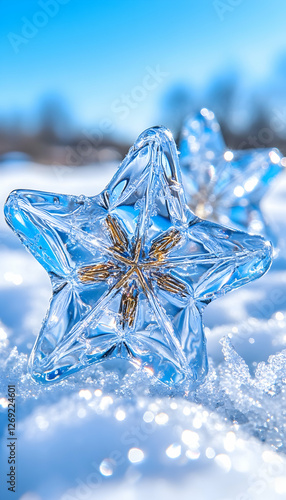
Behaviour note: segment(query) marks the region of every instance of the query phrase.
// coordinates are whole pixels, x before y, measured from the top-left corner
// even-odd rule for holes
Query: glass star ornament
[[[266,222],[261,211],[260,204],[262,198],[268,190],[272,179],[283,170],[281,160],[282,156],[278,149],[259,149],[230,151],[226,148],[220,128],[213,112],[204,108],[195,116],[187,119],[182,128],[180,146],[180,161],[186,193],[187,201],[192,211],[201,218],[210,220],[254,234],[260,234],[267,237],[276,245],[277,238]]]
[[[29,250],[48,272],[51,279],[53,294],[48,312],[30,358],[30,370],[35,380],[42,382],[59,380],[92,364],[116,357],[123,358],[152,374],[164,383],[171,385],[185,381],[189,382],[202,381],[207,372],[206,344],[202,323],[202,310],[211,300],[263,275],[271,264],[272,246],[262,238],[231,230],[197,218],[187,206],[183,189],[176,147],[170,132],[163,128],[152,128],[141,134],[113,178],[101,194],[90,198],[22,190],[12,192],[5,205],[6,220]]]

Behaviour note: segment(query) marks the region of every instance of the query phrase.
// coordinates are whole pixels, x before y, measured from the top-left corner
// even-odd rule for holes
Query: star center
[[[136,317],[139,293],[141,291],[148,297],[148,289],[150,285],[145,274],[146,270],[148,275],[156,283],[159,288],[174,295],[178,294],[182,297],[186,297],[188,293],[186,285],[181,281],[170,273],[163,271],[162,267],[167,261],[168,253],[180,242],[181,238],[179,231],[173,228],[163,233],[154,240],[150,248],[146,259],[141,259],[142,241],[140,238],[130,247],[127,235],[124,229],[120,224],[117,219],[108,215],[106,219],[107,228],[112,245],[108,247],[107,251],[112,260],[106,262],[88,265],[83,267],[78,270],[78,276],[81,282],[87,284],[92,284],[112,279],[116,282],[111,284],[112,288],[121,290],[121,301],[119,309],[120,317],[120,322],[123,329],[127,327],[132,328]]]

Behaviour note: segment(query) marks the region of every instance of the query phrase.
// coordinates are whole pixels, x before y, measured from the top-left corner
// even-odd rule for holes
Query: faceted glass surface
[[[272,263],[272,245],[259,236],[252,236],[199,219],[188,209],[182,184],[176,147],[169,131],[163,128],[152,128],[141,134],[111,181],[100,195],[91,198],[32,191],[13,191],[6,202],[5,213],[7,221],[28,249],[50,274],[53,290],[50,307],[30,358],[30,368],[34,379],[43,382],[58,380],[91,364],[117,357],[126,358],[135,365],[143,368],[163,382],[170,385],[184,381],[202,381],[207,371],[206,348],[201,316],[204,306],[213,299],[263,275]]]
[[[252,233],[267,236],[272,242],[276,243],[275,236],[265,222],[259,205],[262,198],[267,191],[271,180],[282,171],[281,160],[282,156],[277,149],[266,149],[231,151],[227,149],[222,136],[219,125],[212,111],[203,108],[198,115],[190,118],[186,121],[182,129],[180,147],[180,162],[183,174],[183,181],[186,191],[187,201],[192,211],[200,217]]]

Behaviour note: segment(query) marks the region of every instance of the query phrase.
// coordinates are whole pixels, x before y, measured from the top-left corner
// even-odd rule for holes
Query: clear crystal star
[[[283,169],[281,162],[282,154],[276,149],[264,149],[233,151],[227,149],[222,136],[219,125],[213,112],[204,108],[198,115],[187,119],[182,129],[180,147],[180,161],[186,193],[187,201],[192,211],[200,217],[252,233],[266,236],[275,244],[277,239],[265,221],[260,208],[260,201],[269,188],[270,181]]]
[[[14,191],[6,201],[5,212],[7,221],[28,249],[50,274],[53,290],[51,304],[30,359],[30,368],[34,379],[44,382],[58,380],[91,364],[115,357],[125,358],[153,374],[164,383],[171,385],[179,382],[203,380],[207,370],[206,348],[201,316],[203,309],[212,299],[253,280],[264,274],[271,264],[272,246],[259,236],[251,236],[197,218],[188,208],[182,186],[176,148],[170,132],[163,128],[154,128],[146,131],[140,136],[111,181],[100,195],[90,198],[31,191]]]

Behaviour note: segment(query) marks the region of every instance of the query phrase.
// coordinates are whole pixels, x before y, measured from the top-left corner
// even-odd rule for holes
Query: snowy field
[[[38,333],[49,302],[51,290],[48,276],[38,263],[21,245],[18,239],[6,225],[3,216],[3,204],[10,191],[16,188],[36,189],[63,193],[93,195],[99,192],[113,175],[116,165],[101,165],[71,169],[64,167],[47,167],[26,163],[0,163],[0,440],[0,500],[14,498],[7,490],[7,385],[13,383],[17,385],[17,493],[13,496],[18,500],[139,500],[143,499],[218,500],[277,500],[286,498],[286,209],[286,170],[277,180],[264,204],[264,212],[280,237],[280,251],[270,271],[261,279],[208,305],[204,315],[208,342],[210,369],[206,382],[194,393],[171,392],[147,376],[124,364],[102,364],[84,371],[56,385],[44,388],[35,384],[26,374],[27,358]]]

